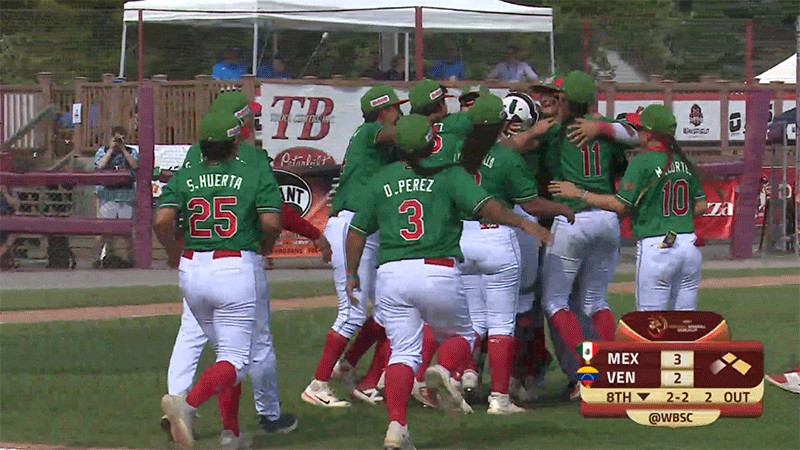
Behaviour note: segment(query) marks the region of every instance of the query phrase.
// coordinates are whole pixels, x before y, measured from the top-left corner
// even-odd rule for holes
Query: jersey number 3
[[[399,214],[405,214],[410,213],[408,218],[409,228],[400,229],[400,233],[403,238],[408,241],[416,241],[424,234],[423,207],[419,201],[415,199],[410,199],[404,201],[399,207]]]
[[[237,205],[237,197],[213,197],[213,217],[214,221],[223,221],[227,222],[226,227],[218,223],[214,223],[213,230],[220,238],[229,238],[236,234],[237,228],[237,216],[231,211],[223,208]],[[191,238],[208,239],[212,237],[212,229],[199,228],[199,224],[208,220],[211,215],[211,204],[208,199],[200,197],[194,197],[188,203],[188,208],[192,213],[189,219],[190,233]]]

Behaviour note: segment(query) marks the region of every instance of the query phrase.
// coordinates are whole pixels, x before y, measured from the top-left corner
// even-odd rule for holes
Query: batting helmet
[[[526,94],[521,92],[511,92],[502,100],[508,121],[522,122],[522,130],[528,129],[532,125],[538,121],[541,113],[541,104]]]

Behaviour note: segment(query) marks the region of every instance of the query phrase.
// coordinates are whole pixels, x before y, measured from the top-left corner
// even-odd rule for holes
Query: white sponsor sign
[[[720,101],[704,101],[681,100],[673,102],[672,109],[675,116],[677,124],[676,133],[676,139],[680,141],[720,141]]]
[[[175,172],[180,168],[191,145],[155,145],[154,152],[154,167],[158,167],[162,170],[169,170]],[[153,197],[157,198],[160,197],[162,190],[165,184],[155,179],[152,183]]]

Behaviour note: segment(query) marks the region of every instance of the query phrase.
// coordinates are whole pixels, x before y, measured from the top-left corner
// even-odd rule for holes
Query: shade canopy
[[[759,80],[759,83],[766,84],[775,81],[780,81],[784,83],[791,84],[796,83],[797,78],[797,63],[798,55],[794,54],[785,60],[761,74],[755,77]]]
[[[255,22],[273,29],[291,29],[325,31],[378,32],[412,32],[415,27],[415,7],[422,7],[424,32],[539,32],[552,33],[552,8],[520,6],[497,0],[376,0],[362,3],[349,0],[141,0],[125,2],[124,22],[138,22],[138,11],[142,9],[142,21],[147,22],[182,22],[211,25],[252,27]]]

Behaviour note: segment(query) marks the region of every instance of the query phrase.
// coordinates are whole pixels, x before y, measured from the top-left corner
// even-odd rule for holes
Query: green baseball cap
[[[207,114],[203,119],[200,126],[200,140],[205,141],[222,142],[235,140],[240,133],[241,127],[239,119],[231,113],[227,112],[212,112]]]
[[[392,87],[381,85],[371,87],[361,98],[361,108],[362,114],[367,114],[372,113],[393,105],[405,103],[400,100]]]
[[[548,93],[561,92],[565,77],[562,75],[555,75],[548,78],[543,82],[538,82],[529,86],[529,91],[536,93]]]
[[[433,103],[445,98],[446,90],[439,82],[433,80],[425,79],[414,85],[409,94],[409,99],[413,110],[421,109]]]
[[[475,125],[484,124],[497,124],[506,120],[506,115],[502,99],[493,94],[487,94],[476,99],[472,107],[467,113]]]
[[[212,102],[211,111],[214,112],[229,112],[234,114],[239,120],[243,120],[252,113],[249,99],[242,93],[238,91],[233,91],[222,94]]]
[[[670,109],[665,106],[654,104],[647,107],[640,113],[640,121],[643,129],[664,136],[674,136],[676,129],[676,118]]]
[[[474,85],[472,86],[468,86],[463,89],[459,97],[459,101],[460,100],[467,96],[474,95],[475,97],[484,95],[490,93],[489,89],[483,85]]]
[[[396,143],[399,148],[406,153],[410,154],[422,149],[431,144],[434,135],[432,126],[426,117],[416,114],[410,114],[399,119],[396,125]]]
[[[579,103],[591,103],[595,101],[596,89],[595,83],[591,76],[581,71],[571,71],[564,79],[562,86],[562,90],[565,94],[568,101]]]

